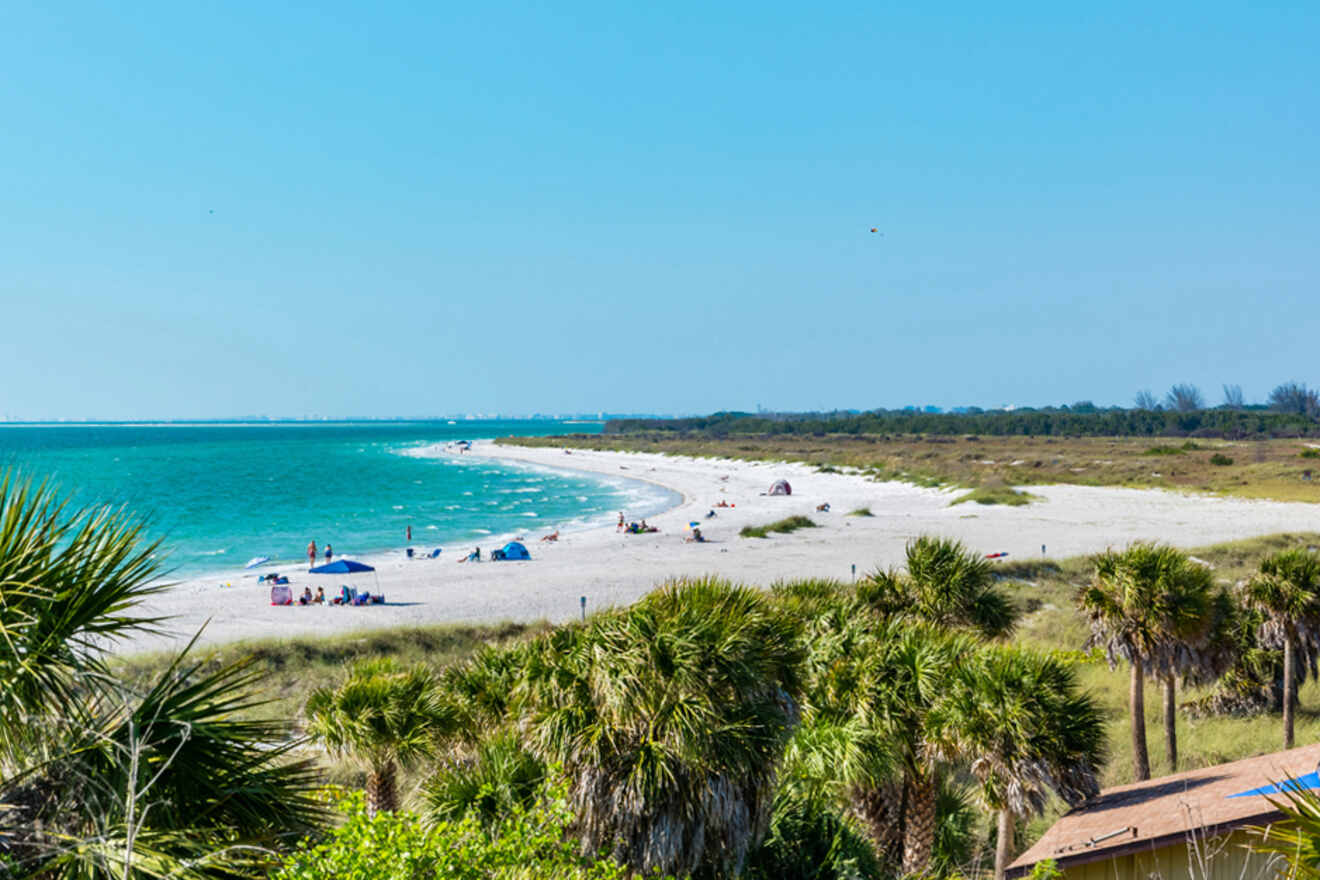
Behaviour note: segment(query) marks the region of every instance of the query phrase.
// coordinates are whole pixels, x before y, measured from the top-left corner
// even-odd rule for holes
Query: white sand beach
[[[816,473],[811,466],[684,458],[660,455],[496,446],[481,442],[471,454],[654,482],[682,495],[682,504],[647,520],[662,531],[644,536],[619,533],[614,526],[562,533],[555,544],[538,540],[556,526],[547,522],[525,536],[532,561],[455,564],[471,548],[452,546],[436,560],[407,560],[403,550],[370,558],[388,604],[359,607],[271,607],[268,587],[257,583],[254,575],[224,588],[213,579],[186,581],[151,599],[144,611],[170,617],[167,637],[143,637],[120,646],[122,653],[169,647],[189,638],[205,623],[204,643],[249,638],[303,636],[426,623],[564,620],[580,615],[580,597],[587,597],[587,611],[632,602],[669,576],[714,574],[747,584],[766,585],[778,579],[815,576],[841,578],[900,563],[905,542],[920,533],[956,537],[982,553],[1008,553],[1009,561],[1046,555],[1061,558],[1149,538],[1187,547],[1283,531],[1320,530],[1320,505],[1203,497],[1150,490],[1064,486],[1031,487],[1042,500],[1025,507],[948,505],[958,493],[876,481],[853,475]],[[809,515],[820,527],[762,539],[739,538],[739,529],[797,514]],[[336,592],[344,577],[310,575],[300,566],[282,568],[297,595],[308,585]],[[780,477],[791,482],[793,495],[772,497],[763,494]],[[699,520],[707,543],[685,543],[689,521]],[[354,582],[375,592],[377,581],[369,573]],[[847,517],[849,510],[868,507],[873,517]],[[822,502],[831,505],[828,514],[815,511]]]

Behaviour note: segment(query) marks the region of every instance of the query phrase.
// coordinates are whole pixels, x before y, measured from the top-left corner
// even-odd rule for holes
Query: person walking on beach
[[[406,541],[411,543],[411,525],[409,524],[406,528]]]
[[[317,552],[317,547],[315,541],[313,540],[308,544],[307,553],[309,561],[309,569],[315,567]]]
[[[620,531],[624,530],[625,526],[625,516],[623,511],[620,511],[616,531]]]
[[[332,548],[330,543],[326,543],[324,550],[324,559],[327,564],[332,561],[333,553]]]

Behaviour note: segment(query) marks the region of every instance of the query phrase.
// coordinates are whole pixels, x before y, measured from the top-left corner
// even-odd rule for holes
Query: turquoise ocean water
[[[265,556],[288,565],[304,563],[307,542],[332,543],[337,557],[403,552],[406,526],[412,525],[412,546],[420,551],[442,546],[447,554],[520,534],[533,538],[557,528],[569,530],[612,521],[620,509],[642,517],[678,502],[671,492],[637,481],[502,463],[448,451],[453,440],[598,431],[599,424],[539,421],[510,421],[215,424],[194,425],[0,426],[0,464],[52,482],[81,503],[121,503],[150,520],[149,534],[162,539],[167,567],[178,577],[233,575],[254,557]]]

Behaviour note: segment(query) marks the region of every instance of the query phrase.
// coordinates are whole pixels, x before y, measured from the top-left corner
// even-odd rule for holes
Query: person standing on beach
[[[307,553],[309,561],[309,569],[315,567],[317,552],[317,547],[315,541],[313,540],[308,544]]]
[[[624,512],[620,510],[616,531],[622,531],[625,527],[625,519]]]
[[[411,543],[411,525],[409,524],[406,528],[406,541]]]
[[[324,557],[327,564],[332,561],[333,553],[332,548],[330,543],[326,543],[324,550]]]

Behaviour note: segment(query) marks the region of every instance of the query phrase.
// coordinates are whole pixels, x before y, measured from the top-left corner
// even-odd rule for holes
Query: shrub
[[[790,517],[762,526],[746,526],[740,532],[741,537],[767,538],[770,533],[790,533],[801,528],[813,528],[817,525],[806,516],[799,515]]]
[[[339,805],[347,820],[318,843],[303,842],[272,875],[272,880],[322,880],[326,878],[420,880],[444,877],[453,880],[497,880],[531,876],[563,878],[567,880],[620,880],[627,875],[623,866],[606,859],[593,860],[581,858],[576,841],[564,833],[573,818],[565,803],[565,788],[561,785],[550,788],[533,809],[517,808],[489,832],[473,812],[456,821],[441,821],[428,825],[411,812],[379,813],[368,819],[364,797],[359,791],[340,798]]]
[[[874,515],[869,507],[862,507],[849,512],[846,516],[863,517],[873,517]]]
[[[1152,456],[1167,455],[1179,455],[1184,454],[1184,450],[1174,446],[1166,445],[1156,445],[1145,450],[1143,454]]]
[[[1219,453],[1215,453],[1210,457],[1209,461],[1211,465],[1220,466],[1228,466],[1233,464],[1234,459]]]
[[[975,489],[951,502],[950,507],[968,501],[984,505],[994,505],[1023,506],[1037,500],[1037,496],[1009,487],[1000,486],[998,487],[982,487]]]
[[[1299,454],[1301,458],[1314,459],[1320,458],[1320,449],[1310,448],[1304,450]]]

